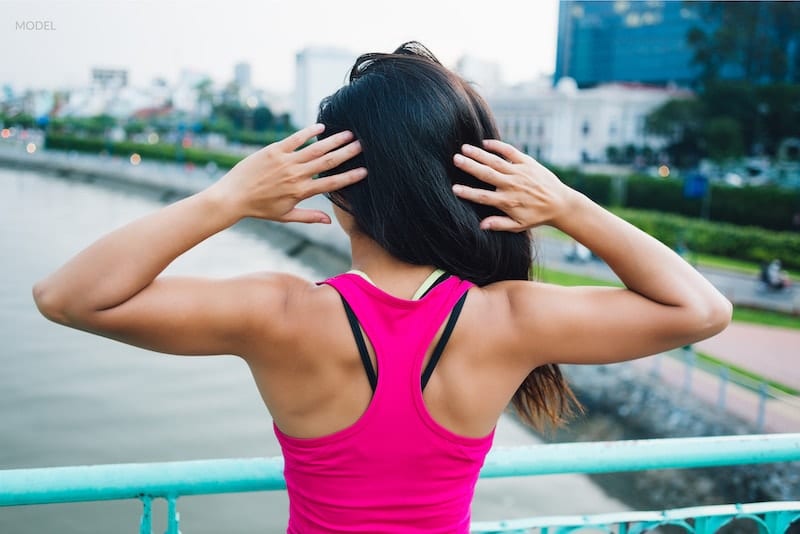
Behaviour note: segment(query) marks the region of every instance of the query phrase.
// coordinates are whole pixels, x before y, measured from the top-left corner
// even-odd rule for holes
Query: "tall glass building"
[[[610,1],[560,0],[557,53],[554,83],[564,76],[575,79],[580,88],[608,82],[638,82],[647,84],[689,86],[696,68],[691,65],[692,51],[687,43],[686,36],[691,27],[702,25],[691,3],[678,1],[648,0],[631,1],[621,0]]]

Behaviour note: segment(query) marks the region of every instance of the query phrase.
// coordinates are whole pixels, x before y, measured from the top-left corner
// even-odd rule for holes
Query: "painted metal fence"
[[[756,432],[764,432],[768,403],[782,404],[785,409],[798,414],[797,420],[800,421],[800,396],[783,390],[763,379],[758,380],[731,369],[725,365],[701,359],[690,346],[685,348],[659,354],[647,359],[651,361],[649,375],[656,379],[661,378],[663,364],[667,358],[682,364],[681,392],[691,395],[696,374],[705,373],[714,377],[716,391],[714,403],[719,410],[730,412],[728,404],[728,394],[731,386],[754,395],[751,414],[739,414],[752,423]],[[796,426],[785,430],[797,430]]]
[[[9,506],[128,499],[140,499],[144,505],[139,534],[152,534],[152,505],[154,499],[166,499],[168,512],[166,534],[179,534],[178,498],[192,495],[279,490],[285,489],[282,458],[235,459],[23,469],[0,471],[0,506]],[[508,477],[566,473],[595,473],[675,468],[716,467],[729,465],[800,461],[800,434],[780,434],[560,444],[495,449],[490,452],[481,474],[482,478]],[[660,512],[632,512],[586,516],[562,516],[473,523],[473,533],[522,533],[535,531],[560,534],[588,528],[622,534],[636,534],[667,524],[680,526],[690,533],[705,534],[714,532],[734,519],[745,519],[755,522],[762,534],[784,534],[793,522],[800,520],[800,501],[698,507]]]

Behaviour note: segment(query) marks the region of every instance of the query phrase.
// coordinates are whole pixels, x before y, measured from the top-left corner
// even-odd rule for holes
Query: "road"
[[[780,292],[766,291],[756,277],[739,273],[701,266],[698,270],[735,304],[788,313],[800,314],[800,285],[797,281],[788,289]],[[552,237],[551,232],[539,231],[535,234],[539,264],[549,269],[592,277],[603,280],[618,281],[617,277],[606,264],[598,260],[581,263],[570,262],[565,259],[570,247],[569,241]]]

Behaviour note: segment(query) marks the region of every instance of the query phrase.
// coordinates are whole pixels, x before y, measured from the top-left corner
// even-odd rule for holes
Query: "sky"
[[[453,67],[458,58],[465,54],[499,63],[505,83],[516,83],[554,72],[556,43],[558,0],[402,0],[398,1],[360,0],[195,0],[0,0],[0,86],[10,84],[15,91],[30,88],[52,89],[88,86],[91,67],[128,68],[129,84],[144,87],[157,75],[173,82],[182,68],[208,73],[219,84],[231,80],[236,62],[250,62],[254,86],[278,92],[289,92],[293,86],[295,53],[309,46],[331,46],[355,53],[391,51],[404,41],[417,40],[426,45],[446,65]],[[20,21],[48,21],[53,30],[24,30],[15,28]]]

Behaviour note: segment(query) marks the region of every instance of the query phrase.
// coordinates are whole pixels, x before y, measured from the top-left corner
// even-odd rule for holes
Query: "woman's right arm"
[[[454,159],[457,167],[496,187],[495,192],[455,185],[454,191],[459,197],[499,208],[506,216],[489,217],[480,223],[484,229],[496,231],[525,231],[539,225],[550,225],[562,231],[590,249],[607,263],[623,282],[626,288],[584,287],[564,287],[540,283],[510,282],[499,285],[507,295],[507,322],[521,354],[528,358],[533,347],[535,363],[612,363],[652,354],[707,338],[723,330],[730,322],[732,305],[712,284],[667,246],[601,207],[561,182],[554,174],[534,160],[507,144],[494,140],[485,142],[486,150],[468,146]]]

